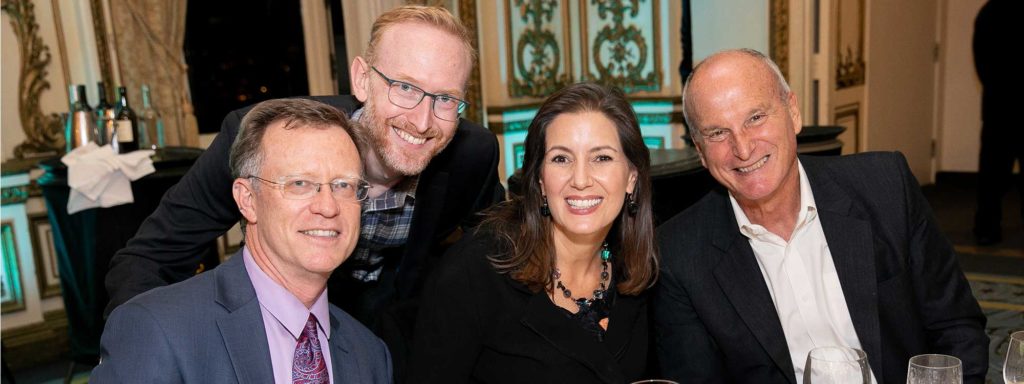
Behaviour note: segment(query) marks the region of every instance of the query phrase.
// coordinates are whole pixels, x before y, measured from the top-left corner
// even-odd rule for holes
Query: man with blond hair
[[[467,106],[465,89],[475,58],[468,31],[447,11],[438,7],[403,6],[382,14],[373,25],[370,42],[365,54],[352,60],[350,73],[353,95],[313,97],[349,114],[355,125],[355,140],[365,167],[365,179],[370,183],[369,196],[362,204],[362,229],[353,255],[328,281],[332,301],[373,329],[388,307],[385,326],[399,341],[411,326],[415,310],[414,300],[435,258],[439,256],[445,244],[444,240],[475,221],[475,213],[493,204],[503,194],[496,174],[499,157],[496,137],[481,126],[459,118]],[[113,258],[105,283],[112,299],[108,311],[143,291],[193,276],[206,244],[220,236],[240,218],[232,202],[228,150],[238,131],[238,123],[246,108],[228,114],[216,139],[179,183],[168,191],[156,211],[145,221],[134,238]],[[402,354],[392,345],[397,364]]]

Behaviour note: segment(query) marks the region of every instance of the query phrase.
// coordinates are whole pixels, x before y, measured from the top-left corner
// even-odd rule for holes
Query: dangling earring
[[[627,211],[631,216],[635,216],[638,210],[638,204],[636,201],[636,195],[631,193],[627,193],[626,195],[627,207]]]
[[[550,209],[548,203],[546,196],[543,196],[543,202],[541,207],[540,208],[540,212],[542,216],[546,217],[550,217],[551,215]]]

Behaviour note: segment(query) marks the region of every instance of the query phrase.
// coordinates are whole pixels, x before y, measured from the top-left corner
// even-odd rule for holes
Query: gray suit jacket
[[[921,353],[939,353],[957,356],[963,361],[964,383],[981,383],[988,368],[988,340],[984,330],[985,319],[958,264],[951,244],[940,232],[917,183],[900,153],[870,153],[843,157],[800,157],[814,194],[820,220],[855,329],[876,378],[882,383],[905,383],[908,358]],[[795,383],[794,371],[781,323],[747,238],[740,234],[727,193],[720,188],[660,227],[658,236],[662,262],[654,303],[658,357],[664,376],[689,383]]]
[[[101,341],[101,363],[92,371],[91,383],[273,383],[273,370],[259,303],[239,252],[221,266],[180,283],[152,290],[133,299],[116,309],[107,321]],[[392,379],[390,354],[382,341],[350,316],[332,304],[330,310],[330,342],[334,383],[390,383]]]

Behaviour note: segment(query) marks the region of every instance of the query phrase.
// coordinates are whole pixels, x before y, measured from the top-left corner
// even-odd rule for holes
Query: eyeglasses
[[[336,199],[351,201],[362,201],[368,196],[369,183],[363,180],[355,178],[349,178],[337,179],[327,183],[318,183],[299,178],[282,178],[283,182],[276,182],[264,179],[250,174],[247,178],[253,178],[272,185],[281,191],[283,197],[287,199],[296,200],[301,200],[308,199],[319,193],[322,185],[329,185],[332,196]]]
[[[389,84],[388,94],[388,98],[391,103],[399,107],[407,109],[415,108],[422,100],[426,95],[432,98],[432,109],[434,116],[440,119],[448,121],[457,121],[460,115],[468,106],[468,102],[457,98],[450,95],[429,93],[418,87],[409,83],[392,79],[386,76],[373,66],[370,68]]]

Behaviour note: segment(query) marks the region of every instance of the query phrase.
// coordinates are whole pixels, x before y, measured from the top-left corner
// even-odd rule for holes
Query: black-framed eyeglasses
[[[271,181],[254,175],[250,175],[245,178],[253,178],[266,183],[270,184],[281,191],[283,198],[294,200],[301,200],[308,199],[319,193],[322,185],[329,185],[330,190],[333,197],[339,200],[356,201],[362,201],[368,196],[369,183],[361,179],[355,178],[340,178],[327,183],[318,183],[306,179],[295,177],[282,177],[280,182]]]
[[[468,107],[468,102],[446,94],[435,94],[427,92],[420,88],[412,84],[405,82],[391,79],[382,73],[372,65],[370,68],[389,84],[388,98],[391,103],[399,107],[407,109],[415,108],[422,100],[426,95],[432,98],[432,108],[433,113],[437,118],[448,121],[457,121],[460,115]]]

